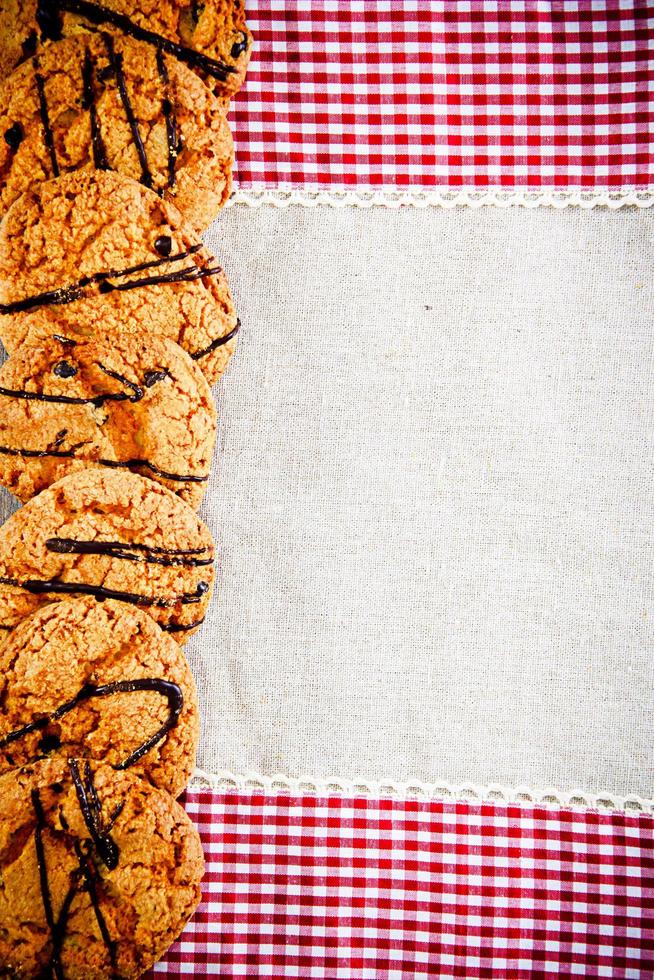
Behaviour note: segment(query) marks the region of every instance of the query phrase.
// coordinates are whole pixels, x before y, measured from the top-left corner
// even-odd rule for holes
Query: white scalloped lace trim
[[[538,789],[521,786],[511,788],[497,784],[482,786],[466,783],[455,785],[445,782],[427,783],[417,780],[403,782],[392,780],[353,780],[338,778],[291,777],[284,775],[265,776],[252,772],[237,774],[226,771],[211,773],[196,769],[190,785],[191,789],[207,788],[221,792],[263,792],[268,794],[287,793],[294,795],[314,794],[321,796],[341,795],[350,796],[391,797],[402,799],[417,799],[460,800],[474,802],[512,803],[610,811],[615,810],[631,813],[654,813],[654,800],[633,795],[623,796],[607,793],[594,794],[580,791],[563,791],[549,787]]]
[[[542,189],[537,191],[467,190],[432,190],[416,189],[400,190],[386,189],[370,191],[247,189],[235,189],[228,205],[243,205],[251,207],[271,206],[285,208],[290,206],[343,208],[347,207],[366,208],[381,207],[393,209],[412,207],[420,209],[433,207],[450,208],[464,206],[473,208],[486,206],[505,207],[519,206],[527,208],[548,207],[558,209],[569,207],[591,208],[604,207],[615,209],[626,207],[648,208],[654,206],[654,190],[601,190],[585,191],[580,189],[563,191]]]

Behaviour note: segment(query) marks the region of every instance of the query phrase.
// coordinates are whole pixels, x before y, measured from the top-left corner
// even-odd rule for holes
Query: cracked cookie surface
[[[127,335],[73,342],[63,337],[49,337],[36,344],[24,344],[0,368],[0,483],[24,502],[67,475],[87,467],[137,472],[162,484],[194,508],[199,505],[207,485],[215,438],[215,409],[208,385],[199,368],[176,343],[153,337]]]
[[[4,214],[12,203],[33,184],[79,169],[114,170],[137,180],[174,203],[196,230],[208,226],[230,195],[233,145],[223,106],[199,77],[184,65],[144,43],[103,33],[84,33],[46,46],[41,53],[20,66],[4,81],[0,93],[0,187],[0,211]]]
[[[110,171],[81,171],[30,187],[12,206],[0,226],[0,338],[10,353],[23,343],[58,333],[77,339],[91,338],[96,331],[121,335],[145,332],[179,342],[213,383],[226,366],[236,346],[237,316],[224,272],[180,214],[176,207],[135,181]]]
[[[92,28],[144,38],[146,32],[147,42],[165,50],[201,75],[217,95],[230,97],[242,86],[252,47],[252,38],[246,24],[245,5],[241,0],[104,0],[100,3],[93,0],[0,0],[0,78],[8,75],[15,67],[40,50],[44,44]]]
[[[19,624],[0,646],[0,773],[32,763],[42,757],[85,757],[114,766],[123,766],[176,797],[184,790],[194,766],[199,730],[196,690],[190,668],[180,648],[144,611],[113,601],[98,602],[92,597],[52,602]]]
[[[214,544],[209,530],[189,506],[161,485],[132,473],[86,469],[62,479],[26,503],[0,527],[0,630],[7,632],[40,607],[64,597],[88,595],[100,600],[111,599],[142,608],[181,644],[201,625],[211,596],[214,577]]]
[[[182,808],[168,795],[130,773],[85,760],[48,760],[0,775],[0,977],[10,980],[51,976],[71,980],[139,977],[157,961],[179,934],[198,905],[204,864],[199,836]]]

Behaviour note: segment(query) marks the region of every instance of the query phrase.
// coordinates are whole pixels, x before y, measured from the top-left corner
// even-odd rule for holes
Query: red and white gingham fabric
[[[654,77],[654,9],[651,4],[619,0],[503,0],[496,2],[433,0],[247,0],[256,46],[245,87],[234,102],[231,117],[236,139],[237,183],[241,188],[330,189],[473,187],[648,187],[654,176],[651,130],[654,116],[651,94]]]
[[[204,901],[195,919],[155,972],[173,977],[193,976],[313,978],[359,980],[370,978],[531,978],[561,976],[642,978],[654,976],[654,817],[485,803],[230,793],[223,795],[203,791],[187,795],[186,806],[202,832],[208,864]]]
[[[479,803],[204,791],[187,794],[186,807],[202,832],[208,863],[204,901],[193,921],[152,975],[292,978],[532,978],[558,976],[654,978],[654,816]],[[237,183],[242,189],[517,188],[649,188],[653,182],[651,85],[654,80],[654,8],[625,0],[454,2],[439,0],[271,0],[265,3],[247,3],[256,46],[247,83],[233,104],[231,119],[237,146]]]

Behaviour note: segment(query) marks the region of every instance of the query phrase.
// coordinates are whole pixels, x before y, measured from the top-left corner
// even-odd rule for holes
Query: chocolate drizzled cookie
[[[163,487],[132,473],[86,469],[62,479],[29,501],[0,528],[0,629],[7,632],[38,608],[66,596],[89,596],[99,600],[111,599],[143,609],[181,644],[201,625],[211,594],[214,578],[214,543],[208,530],[189,506]]]
[[[0,774],[46,756],[91,758],[135,773],[176,796],[184,789],[194,766],[199,728],[197,701],[193,677],[181,649],[147,614],[136,607],[110,600],[100,603],[90,596],[50,603],[22,622],[0,644]]]
[[[87,467],[138,472],[164,485],[193,507],[198,507],[207,486],[215,436],[215,410],[208,385],[199,368],[177,344],[157,337],[129,335],[76,341],[63,336],[53,336],[35,344],[23,344],[0,369],[0,482],[23,502],[69,474]]]
[[[5,0],[1,8],[0,33],[0,77],[6,76],[25,60],[40,52],[44,45],[87,29],[125,35],[148,44],[188,66],[204,78],[217,95],[229,97],[238,91],[243,82],[252,47],[252,39],[246,24],[243,0],[101,0]]]
[[[0,972],[6,977],[67,979],[86,977],[111,980],[136,978],[151,967],[178,935],[198,904],[204,864],[199,836],[182,808],[168,795],[128,772],[119,772],[109,766],[73,757],[66,760],[47,760],[0,775]]]
[[[74,340],[90,339],[98,331],[119,337],[145,333],[179,342],[212,384],[224,369],[236,345],[238,322],[227,281],[220,264],[205,248],[174,206],[133,180],[109,171],[76,172],[32,187],[14,203],[0,225],[0,338],[11,353],[24,343],[58,334]]]
[[[84,33],[49,45],[14,71],[4,83],[0,95],[0,189],[0,210],[3,214],[18,196],[34,184],[74,170],[91,168],[115,170],[137,180],[177,206],[194,228],[206,228],[226,201],[230,193],[233,146],[223,107],[203,82],[180,61],[143,42],[102,32]]]

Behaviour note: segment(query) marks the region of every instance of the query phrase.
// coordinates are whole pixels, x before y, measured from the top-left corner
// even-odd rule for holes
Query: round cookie
[[[142,610],[109,600],[100,604],[92,597],[50,603],[19,624],[0,647],[0,774],[43,758],[80,756],[126,769],[178,797],[185,787],[194,767],[199,731],[199,719],[195,686],[190,668],[179,646]]]
[[[214,544],[210,533],[191,508],[161,485],[127,472],[85,469],[66,477],[26,503],[0,527],[0,630],[7,632],[40,607],[66,596],[91,596],[99,600],[112,599],[142,608],[181,644],[202,622],[211,594],[214,577]]]
[[[68,980],[128,980],[139,977],[155,963],[178,936],[198,905],[204,865],[201,842],[185,811],[168,795],[128,772],[119,772],[108,766],[75,758],[68,760],[46,760],[0,776],[0,976],[11,978],[64,978]]]
[[[16,69],[3,84],[0,95],[0,211],[3,215],[11,204],[33,184],[76,169],[112,169],[140,181],[174,203],[194,228],[206,228],[230,195],[233,144],[223,107],[202,80],[183,64],[148,45],[129,38],[105,34],[85,33],[46,46],[41,53]]]
[[[193,507],[199,506],[207,484],[215,438],[215,409],[208,385],[201,371],[177,344],[157,337],[120,336],[75,342],[55,337],[47,338],[35,345],[24,345],[0,367],[0,483],[24,502],[66,475],[90,467],[138,472],[164,485]]]
[[[238,322],[224,272],[173,206],[137,182],[110,171],[80,171],[32,187],[14,203],[0,225],[0,338],[10,353],[29,338],[33,339],[58,333],[77,339],[93,335],[96,330],[116,334],[149,332],[175,341],[187,350],[212,384],[224,369],[235,348]]]
[[[246,25],[244,2],[238,0],[105,0],[101,3],[76,0],[3,0],[0,27],[0,77],[5,77],[27,58],[40,51],[43,44],[78,33],[86,27],[95,27],[111,33],[123,33],[151,44],[183,62],[202,76],[218,95],[231,96],[242,86],[250,56],[253,39]]]

